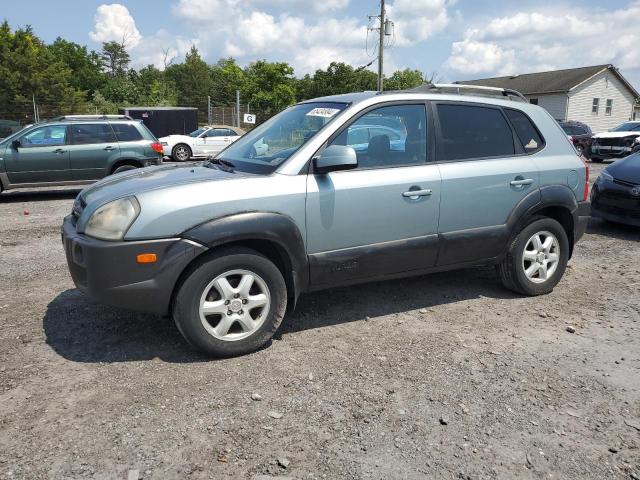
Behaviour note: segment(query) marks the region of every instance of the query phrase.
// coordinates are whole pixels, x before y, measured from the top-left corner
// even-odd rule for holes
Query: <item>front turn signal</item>
[[[141,264],[145,264],[154,263],[157,261],[157,255],[153,253],[144,253],[146,254],[141,254],[137,255],[136,259],[137,263]]]

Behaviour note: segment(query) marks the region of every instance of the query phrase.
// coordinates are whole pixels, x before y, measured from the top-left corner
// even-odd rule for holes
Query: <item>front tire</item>
[[[174,146],[172,150],[172,157],[174,160],[182,162],[187,161],[192,157],[192,149],[187,145],[182,143]]]
[[[560,223],[553,219],[545,217],[537,217],[519,233],[513,241],[505,259],[498,267],[498,273],[505,287],[518,293],[530,296],[543,295],[551,292],[563,276],[567,264],[569,252],[569,243],[566,232]]]
[[[270,340],[283,320],[287,303],[287,293],[284,279],[280,271],[271,261],[254,250],[243,248],[232,248],[221,250],[205,257],[188,270],[176,294],[173,309],[173,318],[178,328],[187,341],[196,348],[213,357],[229,357],[249,353],[258,349]]]

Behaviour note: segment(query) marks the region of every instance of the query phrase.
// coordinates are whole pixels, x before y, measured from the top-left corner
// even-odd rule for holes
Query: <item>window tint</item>
[[[113,123],[111,125],[119,142],[136,141],[142,140],[142,136],[135,126],[131,124],[121,123]]]
[[[510,120],[523,147],[527,153],[532,153],[538,151],[544,146],[544,142],[537,130],[529,118],[521,111],[510,109],[505,109],[505,112]]]
[[[21,137],[20,141],[23,147],[53,146],[64,145],[66,141],[66,125],[54,125],[38,128],[33,130]]]
[[[499,109],[467,105],[458,105],[438,104],[437,108],[440,125],[441,135],[438,141],[439,160],[458,160],[476,158],[506,156],[515,154],[513,134],[511,128]]]
[[[109,125],[110,124],[76,124],[71,126],[72,134],[72,140],[74,144],[85,144],[108,143],[116,142],[116,138],[113,131]]]
[[[377,108],[360,117],[355,121],[337,137],[333,140],[332,145],[346,145],[354,148],[358,158],[359,168],[376,168],[394,166],[424,164],[426,160],[426,113],[424,105],[397,105]]]

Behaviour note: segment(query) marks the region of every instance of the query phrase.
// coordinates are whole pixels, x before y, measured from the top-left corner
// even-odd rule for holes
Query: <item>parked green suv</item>
[[[0,141],[0,191],[15,188],[83,184],[100,179],[108,175],[136,168],[162,164],[163,147],[142,122],[133,120],[125,116],[106,116],[71,116],[61,117],[29,126]]]

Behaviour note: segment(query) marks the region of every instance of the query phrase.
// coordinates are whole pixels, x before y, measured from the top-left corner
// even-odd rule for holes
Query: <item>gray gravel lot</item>
[[[585,239],[578,245],[564,279],[552,294],[535,298],[522,298],[503,289],[492,269],[479,268],[306,295],[268,348],[241,358],[212,361],[191,350],[169,320],[98,305],[75,290],[66,267],[58,229],[78,190],[59,189],[47,192],[13,192],[0,195],[0,478],[267,478],[274,477],[307,478],[618,479],[640,478],[640,229],[592,221]],[[592,181],[602,167],[592,165]]]

